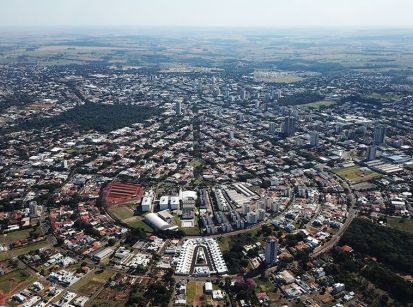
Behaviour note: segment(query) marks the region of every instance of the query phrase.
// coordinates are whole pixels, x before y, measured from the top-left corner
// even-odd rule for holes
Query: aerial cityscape
[[[0,3],[0,122],[0,306],[223,306],[413,306],[413,24],[404,24],[404,12],[413,5],[401,0],[398,11],[388,11],[389,18],[379,25],[372,16],[343,23],[346,11],[330,12],[338,22],[312,23],[310,19],[291,18],[298,26],[293,28],[282,16],[274,25],[264,11],[244,26],[218,8],[218,1],[212,0],[204,17],[198,10],[190,20],[195,4],[180,0],[170,8],[165,0],[152,14],[150,1],[99,2],[63,1],[40,0],[38,4],[17,0],[15,4]],[[124,14],[104,27],[91,12],[99,5],[107,9],[98,12],[105,21],[117,7],[124,4]],[[228,1],[235,5],[231,15],[245,16],[252,3]],[[288,8],[262,0],[270,13],[282,12]],[[133,9],[140,10],[141,23],[134,23]],[[169,18],[168,9],[172,15],[183,10],[182,20]],[[24,4],[24,23],[15,9]],[[384,10],[386,1],[378,0],[376,10]],[[216,16],[208,22],[211,8],[217,8]],[[78,8],[84,9],[75,20],[70,19]],[[314,0],[315,10],[325,0]],[[170,24],[152,22],[156,17]],[[44,23],[48,14],[57,16]],[[82,18],[91,18],[87,25]]]

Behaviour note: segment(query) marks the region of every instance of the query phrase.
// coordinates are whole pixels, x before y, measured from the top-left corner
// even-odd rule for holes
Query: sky
[[[330,27],[335,26],[356,26],[413,27],[413,0],[0,0],[0,26],[152,26],[184,26],[201,27],[205,26],[230,27],[291,27],[314,26]]]

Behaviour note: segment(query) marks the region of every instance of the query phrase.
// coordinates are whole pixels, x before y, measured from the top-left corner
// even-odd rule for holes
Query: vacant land
[[[44,247],[48,246],[50,244],[46,241],[42,241],[20,247],[4,252],[0,253],[0,261],[1,261],[15,257],[25,254],[31,251],[37,250]]]
[[[114,274],[114,272],[110,270],[95,270],[89,273],[79,281],[72,286],[71,289],[72,289],[84,295],[85,295],[89,296],[95,292],[109,280]]]
[[[1,241],[8,244],[14,243],[14,242],[27,239],[29,236],[30,238],[30,232],[33,231],[33,228],[29,228],[27,229],[21,230],[8,233],[3,235],[3,237]]]
[[[352,183],[358,183],[367,181],[380,177],[381,175],[368,169],[359,167],[360,166],[349,166],[351,167],[347,167],[334,170],[334,174],[335,173],[342,178],[348,180]]]
[[[26,272],[22,270],[16,270],[11,272],[0,277],[0,304],[4,304],[13,293],[26,287],[32,283],[37,279]]]
[[[405,219],[394,217],[387,217],[387,224],[393,228],[397,229],[398,230],[408,232],[412,234],[413,234],[413,220]]]
[[[192,281],[187,284],[187,304],[189,305],[193,305],[194,300],[196,295],[197,290],[196,287],[196,282]]]

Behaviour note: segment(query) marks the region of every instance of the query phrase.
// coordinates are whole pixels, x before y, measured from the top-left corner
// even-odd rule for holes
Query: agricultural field
[[[347,180],[354,184],[371,180],[375,179],[382,176],[380,174],[370,170],[366,168],[362,168],[358,166],[354,165],[355,166],[346,167],[334,170],[335,175],[336,174],[342,178]]]

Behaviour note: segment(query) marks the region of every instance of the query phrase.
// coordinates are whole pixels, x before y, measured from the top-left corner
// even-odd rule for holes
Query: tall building
[[[276,263],[277,261],[278,247],[278,242],[276,238],[272,236],[267,238],[265,246],[265,261],[266,265],[272,265]]]
[[[283,134],[286,136],[292,136],[295,134],[296,130],[296,125],[297,121],[295,117],[287,116],[289,117],[285,117],[283,127]]]
[[[386,128],[383,126],[376,126],[374,129],[374,145],[380,145],[384,144],[385,140],[386,132]]]
[[[182,114],[181,105],[181,101],[176,101],[175,110],[177,116],[178,116]]]
[[[31,201],[29,204],[29,208],[30,216],[33,217],[37,217],[39,216],[38,211],[38,206],[36,201]]]
[[[247,98],[247,91],[246,90],[242,90],[241,95],[241,99],[244,100]]]
[[[247,221],[249,224],[253,224],[257,223],[257,219],[258,217],[256,213],[252,211],[251,211],[249,212],[248,212],[246,217]]]
[[[367,161],[372,161],[376,159],[376,154],[377,146],[375,145],[370,145],[367,150]]]
[[[281,99],[282,97],[282,91],[280,88],[278,91],[278,99]]]
[[[274,134],[276,130],[276,124],[274,122],[270,122],[269,125],[269,133]]]
[[[317,147],[318,145],[319,140],[319,136],[318,132],[313,131],[313,132],[310,133],[310,146],[313,147]]]

